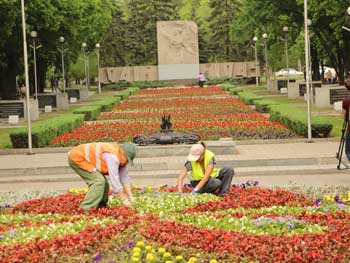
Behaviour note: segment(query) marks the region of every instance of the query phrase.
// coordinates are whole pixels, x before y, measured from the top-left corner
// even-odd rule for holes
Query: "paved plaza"
[[[335,156],[339,146],[339,141],[319,139],[309,144],[302,140],[277,141],[266,144],[251,141],[247,142],[242,141],[234,142],[230,141],[210,142],[216,147],[217,153],[218,166],[229,165],[235,168],[236,175],[233,182],[240,183],[250,180],[259,180],[260,185],[269,187],[298,185],[311,186],[336,185],[350,186],[350,170],[337,170],[338,161]],[[70,148],[44,148],[42,149],[34,149],[35,154],[29,156],[26,149],[16,150],[1,150],[0,161],[0,192],[28,190],[26,191],[54,190],[66,190],[70,188],[79,188],[85,186],[84,182],[70,169],[67,163],[67,153]],[[186,158],[187,149],[190,145],[170,145],[166,146],[138,146],[139,155],[135,160],[135,166],[130,168],[130,173],[133,179],[133,184],[144,186],[175,185],[177,181],[177,176]],[[144,156],[148,151],[147,147],[152,147],[153,156]],[[342,159],[347,162],[345,154]]]

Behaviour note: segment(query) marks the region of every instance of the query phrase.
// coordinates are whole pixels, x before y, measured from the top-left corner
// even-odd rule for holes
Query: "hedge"
[[[309,136],[308,135],[308,126],[307,113],[304,109],[294,108],[296,107],[291,108],[286,105],[270,105],[270,119],[276,121],[280,122],[284,124],[299,134],[305,137]],[[311,123],[311,127],[312,137],[317,138],[323,138],[328,137],[333,127],[333,125],[328,122],[327,119],[321,116],[312,117]]]
[[[120,103],[120,98],[118,97],[111,97],[109,98],[105,98],[102,100],[101,100],[94,102],[94,105],[99,106],[101,106],[101,112],[107,112],[111,111],[114,105]]]
[[[63,133],[72,131],[73,129],[82,125],[84,120],[84,116],[80,114],[66,114],[62,116],[45,120],[39,122],[33,123],[32,128],[32,147],[35,148],[43,147],[48,145],[49,141]],[[13,148],[28,148],[28,128],[20,128],[10,133],[10,137]]]
[[[270,106],[273,105],[279,105],[280,103],[270,99],[262,99],[260,100],[255,100],[254,103],[255,106],[257,111],[262,113],[266,113],[270,111]]]
[[[78,108],[73,111],[74,114],[83,114],[84,116],[84,120],[87,121],[96,120],[98,116],[101,112],[102,105],[87,105],[87,106],[83,106]]]
[[[237,94],[241,100],[243,100],[245,104],[249,105],[253,105],[255,100],[261,100],[262,98],[253,93],[242,91],[238,91]]]
[[[114,95],[114,97],[118,97],[122,100],[124,100],[128,98],[128,97],[139,90],[141,89],[137,87],[131,87],[133,88],[129,88],[118,93],[119,94]]]
[[[137,87],[141,89],[154,88],[162,87],[166,87],[174,85],[175,84],[170,84],[164,81],[138,81],[132,82],[124,81],[120,81],[116,83],[106,84],[108,85],[103,85],[103,89],[105,90],[107,89],[120,90],[124,90],[129,87]]]

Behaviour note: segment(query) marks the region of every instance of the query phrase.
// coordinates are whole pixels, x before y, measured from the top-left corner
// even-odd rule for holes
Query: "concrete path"
[[[322,140],[311,143],[300,142],[236,145],[236,154],[228,154],[218,155],[218,161],[224,162],[229,161],[235,163],[236,175],[233,183],[240,183],[250,180],[257,180],[264,186],[276,186],[299,185],[313,186],[332,185],[341,185],[350,186],[350,170],[337,170],[337,160],[335,156],[339,146],[339,142]],[[39,153],[32,155],[22,154],[0,155],[0,172],[20,171],[24,175],[19,174],[12,183],[8,179],[1,181],[5,176],[3,172],[0,177],[0,192],[31,190],[66,190],[72,187],[79,188],[85,186],[78,176],[70,171],[58,174],[41,175],[40,172],[27,175],[25,171],[38,171],[42,168],[67,167],[67,153],[69,149],[60,149],[56,153],[54,149],[48,149],[48,153]],[[176,163],[174,170],[160,170],[156,171],[154,167],[146,171],[139,169],[132,168],[133,174],[133,184],[157,186],[166,184],[175,186],[177,175],[186,156],[182,155],[176,156],[143,157],[135,160],[136,165],[151,163],[156,160],[166,163]],[[36,182],[36,177],[43,179],[43,175],[50,179],[40,182]],[[157,176],[167,172],[170,176]],[[152,174],[154,177],[146,177],[146,174]],[[62,179],[56,181],[51,178]],[[347,160],[344,154],[343,161]]]

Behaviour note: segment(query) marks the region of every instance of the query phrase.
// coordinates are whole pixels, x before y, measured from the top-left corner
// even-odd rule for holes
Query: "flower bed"
[[[87,212],[77,208],[84,195],[79,190],[53,197],[43,197],[39,199],[25,201],[12,207],[0,208],[0,262],[160,262],[164,263],[187,262],[299,262],[349,262],[350,224],[349,194],[336,196],[327,195],[321,200],[313,200],[303,195],[280,189],[271,190],[257,187],[251,183],[233,187],[229,194],[222,198],[212,195],[191,195],[188,188],[185,194],[175,194],[175,188],[164,187],[156,188],[135,188],[137,203],[131,208],[123,207],[118,198],[110,197],[109,208],[93,209]]]
[[[150,135],[159,132],[160,128],[160,121],[163,115],[170,115],[174,130],[178,132],[194,132],[198,134],[202,140],[214,140],[223,137],[232,137],[235,139],[279,139],[296,137],[295,133],[288,129],[282,124],[278,122],[274,122],[262,114],[254,111],[240,100],[233,97],[226,97],[224,92],[218,87],[211,87],[207,89],[190,88],[156,89],[139,91],[133,96],[114,107],[113,112],[102,113],[99,117],[99,121],[86,123],[82,126],[57,137],[50,142],[50,146],[70,146],[82,143],[97,141],[116,141],[120,142],[131,141],[135,135]]]

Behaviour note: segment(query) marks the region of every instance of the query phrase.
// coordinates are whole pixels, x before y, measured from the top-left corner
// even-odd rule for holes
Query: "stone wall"
[[[158,75],[158,66],[135,66],[133,67],[110,67],[100,68],[101,83],[105,84],[118,82],[123,80],[132,82],[135,81],[152,81],[159,80]],[[247,62],[236,62],[216,63],[200,64],[199,69],[197,75],[193,78],[196,79],[199,72],[204,72],[207,78],[252,78],[256,76],[255,71],[255,61],[249,61]]]

